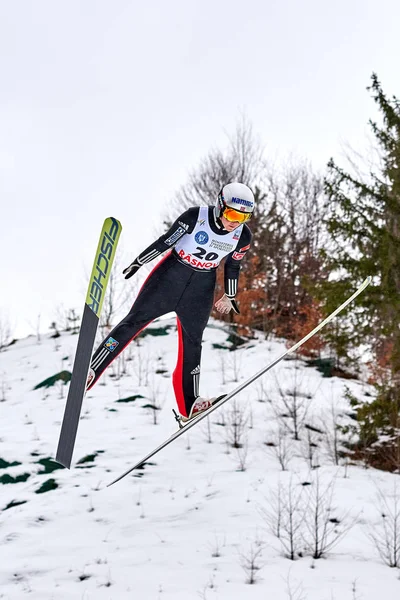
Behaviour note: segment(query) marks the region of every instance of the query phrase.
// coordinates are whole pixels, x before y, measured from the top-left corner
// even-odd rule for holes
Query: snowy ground
[[[21,340],[0,354],[0,505],[0,598],[43,600],[95,599],[184,600],[267,600],[397,600],[400,596],[400,570],[384,565],[370,537],[371,531],[380,534],[379,489],[390,504],[398,476],[350,465],[335,466],[326,435],[304,428],[305,423],[327,432],[332,419],[345,421],[343,392],[346,385],[360,398],[368,390],[361,382],[327,378],[300,361],[286,360],[238,396],[235,420],[233,400],[214,413],[209,423],[199,425],[168,447],[140,471],[107,489],[106,485],[176,429],[171,410],[174,406],[171,382],[177,351],[175,320],[154,323],[152,327],[171,325],[167,336],[149,336],[129,347],[85,400],[72,469],[50,469],[56,465],[45,461],[55,453],[65,401],[67,385],[33,391],[34,385],[64,369],[70,370],[78,337],[65,333],[58,340],[43,337],[39,345],[34,337]],[[211,326],[206,329],[203,354],[201,393],[214,395],[229,390],[262,367],[285,350],[284,342],[257,340],[232,353],[212,346],[226,343],[227,334]],[[288,499],[288,490],[302,497],[294,514],[297,524],[295,547],[303,555],[291,562],[270,526],[275,523],[278,484]],[[342,531],[344,535],[325,557],[314,561],[306,545],[312,538],[310,514],[319,484],[321,515],[330,514],[329,541]],[[283,411],[278,382],[287,401],[300,401],[300,441],[294,441],[287,428],[292,426],[291,420],[276,417]],[[240,418],[248,420],[240,429],[242,449],[231,448],[232,424]],[[247,583],[251,558],[256,568],[254,586]],[[281,458],[289,464],[284,472],[276,456],[280,437]],[[154,425],[154,412],[143,405],[159,403]],[[144,396],[130,402],[117,401],[138,394]],[[334,485],[332,501],[326,487]],[[127,375],[118,376],[125,367]]]

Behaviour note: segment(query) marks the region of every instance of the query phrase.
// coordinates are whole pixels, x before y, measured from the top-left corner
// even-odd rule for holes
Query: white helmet
[[[253,194],[249,187],[241,183],[233,182],[224,186],[218,196],[215,207],[215,214],[217,218],[221,218],[227,210],[227,216],[234,214],[230,211],[235,211],[237,218],[228,218],[228,220],[243,222],[247,221],[251,216],[253,212],[255,203]]]

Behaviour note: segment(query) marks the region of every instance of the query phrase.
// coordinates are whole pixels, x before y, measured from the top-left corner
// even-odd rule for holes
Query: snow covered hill
[[[400,490],[397,476],[342,462],[336,466],[335,424],[346,424],[345,386],[360,398],[369,390],[361,381],[327,378],[300,360],[285,360],[260,380],[155,457],[150,464],[108,489],[105,485],[176,430],[171,410],[174,406],[171,378],[177,355],[177,338],[174,318],[153,323],[147,336],[131,344],[85,399],[71,471],[53,463],[68,386],[59,381],[53,386],[32,388],[61,371],[71,371],[77,337],[66,332],[56,339],[43,337],[39,344],[33,337],[22,340],[0,353],[0,598],[42,600],[173,600],[378,600],[397,600],[400,596],[400,569],[389,568],[376,549],[380,542],[391,541],[388,552],[394,549],[392,510],[400,521]],[[201,387],[202,395],[216,395],[231,389],[285,350],[283,341],[252,340],[235,351],[226,350],[228,334],[212,319],[205,333]]]

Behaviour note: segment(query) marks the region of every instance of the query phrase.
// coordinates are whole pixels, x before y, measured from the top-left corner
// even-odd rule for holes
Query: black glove
[[[225,292],[225,297],[229,300],[230,304],[230,306],[232,309],[236,314],[240,314],[240,311],[237,303],[234,297],[232,297],[228,296]]]
[[[125,279],[128,279],[134,275],[142,265],[141,264],[138,259],[137,257],[127,268],[123,270],[123,274],[125,275]]]
[[[232,306],[233,311],[237,314],[240,314],[240,311],[237,303],[235,299],[234,298],[230,298],[230,299]]]

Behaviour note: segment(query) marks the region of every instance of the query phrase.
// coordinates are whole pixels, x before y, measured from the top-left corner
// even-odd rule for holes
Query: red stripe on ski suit
[[[182,326],[180,321],[178,317],[177,318],[178,344],[178,357],[177,364],[172,377],[174,390],[178,407],[179,413],[183,416],[187,417],[187,413],[185,403],[185,399],[183,391],[183,367],[184,351],[182,330]]]
[[[144,286],[148,280],[153,274],[161,265],[170,255],[172,253],[172,249],[170,251],[166,253],[164,257],[156,264],[146,278],[141,287],[138,293],[138,297],[141,292]],[[133,337],[131,341],[134,339]]]

